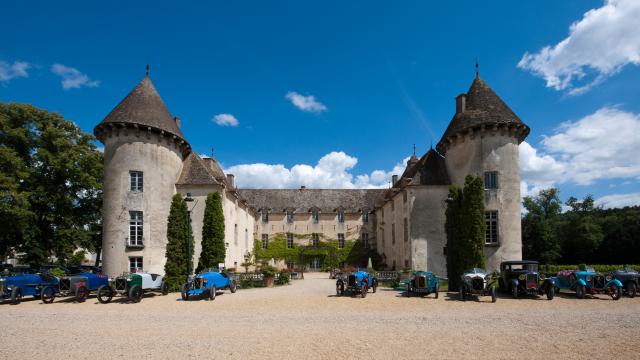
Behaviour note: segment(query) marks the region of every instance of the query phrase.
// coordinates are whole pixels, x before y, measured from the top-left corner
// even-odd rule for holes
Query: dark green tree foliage
[[[191,229],[191,223],[186,203],[180,194],[175,194],[172,200],[169,217],[168,216],[165,273],[165,279],[171,291],[176,291],[180,289],[181,284],[185,282],[189,274],[189,269],[192,269],[192,262],[194,250],[194,243]]]
[[[595,216],[594,199],[590,196],[586,196],[581,203],[575,197],[570,197],[566,203],[571,209],[564,214],[560,232],[563,238],[562,247],[562,252],[563,262],[570,263],[593,262],[592,256],[593,250],[598,248],[603,238],[602,228],[596,220]]]
[[[554,264],[560,257],[560,239],[558,235],[558,226],[560,219],[562,206],[559,196],[559,190],[555,188],[543,190],[535,197],[525,197],[523,200],[523,205],[527,212],[522,219],[522,229],[523,257],[526,259],[534,259],[544,264]]]
[[[25,253],[22,261],[34,265],[45,263],[53,255],[64,261],[80,246],[92,251],[96,250],[100,241],[95,234],[101,219],[103,164],[103,156],[94,145],[95,137],[82,132],[80,128],[57,113],[51,113],[26,104],[0,104],[0,255],[12,257],[16,253]]]
[[[450,189],[446,217],[445,229],[447,234],[447,266],[449,282],[449,287],[454,289],[458,287],[461,274],[465,269],[477,267],[484,268],[485,264],[484,247],[486,228],[484,209],[484,188],[482,179],[476,176],[468,175],[465,179],[465,185],[463,191],[453,185]]]
[[[640,206],[617,209],[596,210],[596,216],[599,220],[604,235],[600,246],[592,257],[600,263],[613,264],[632,264],[637,263],[640,258]]]
[[[207,195],[203,219],[202,238],[202,249],[198,264],[197,272],[209,268],[217,268],[218,263],[224,263],[226,253],[224,237],[225,228],[224,221],[224,215],[222,205],[221,197],[219,193],[215,192]]]

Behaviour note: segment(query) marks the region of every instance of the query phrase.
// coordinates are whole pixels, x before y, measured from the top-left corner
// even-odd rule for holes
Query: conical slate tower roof
[[[490,86],[477,75],[468,91],[465,95],[465,102],[464,110],[456,112],[437,147],[442,153],[443,143],[448,138],[474,128],[478,128],[482,126],[512,126],[518,128],[519,141],[523,141],[530,131],[528,126],[522,122],[518,116],[510,109],[490,87]]]
[[[156,131],[161,131],[178,137],[183,140],[185,140],[184,136],[173,118],[170,114],[164,102],[160,96],[148,75],[147,75],[138,84],[106,117],[96,128],[94,131],[99,138],[99,128],[105,125],[135,125],[150,128]]]

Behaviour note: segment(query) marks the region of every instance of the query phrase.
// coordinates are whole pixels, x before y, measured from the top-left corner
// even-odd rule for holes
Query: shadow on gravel
[[[190,298],[186,300],[184,300],[180,297],[177,298],[176,301],[181,302],[203,301],[210,301],[208,295],[209,294],[203,294],[201,295],[188,297]],[[220,296],[224,296],[225,292],[221,291],[216,291],[216,298]]]
[[[491,303],[491,297],[489,296],[467,295],[464,301],[459,300],[459,293],[457,292],[447,292],[445,296],[445,301],[469,302],[471,301],[476,302],[486,302]]]

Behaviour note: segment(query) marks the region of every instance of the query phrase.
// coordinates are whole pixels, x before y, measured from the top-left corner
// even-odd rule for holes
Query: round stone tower
[[[136,269],[163,274],[165,254],[167,222],[172,196],[176,193],[175,184],[181,172],[184,157],[190,152],[190,147],[179,128],[179,121],[172,117],[147,74],[142,80],[109,114],[94,130],[94,134],[104,145],[104,184],[102,257],[103,271],[111,276]]]
[[[485,241],[486,268],[490,271],[498,268],[501,261],[522,259],[520,200],[520,184],[519,145],[531,131],[477,74],[467,94],[460,94],[456,99],[456,112],[436,149],[445,156],[446,166],[451,182],[459,186],[463,186],[465,177],[470,174],[483,177],[485,186],[485,217],[488,228]]]

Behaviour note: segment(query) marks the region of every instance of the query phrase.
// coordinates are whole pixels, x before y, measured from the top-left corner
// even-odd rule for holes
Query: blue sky
[[[262,187],[307,185],[317,187],[384,187],[391,173],[400,171],[415,142],[420,155],[437,143],[455,110],[454,97],[468,89],[473,79],[475,58],[479,59],[481,76],[532,130],[521,150],[523,195],[544,187],[560,186],[563,197],[593,194],[606,207],[640,203],[640,162],[635,153],[640,145],[640,105],[638,101],[640,73],[640,31],[636,23],[640,12],[636,0],[583,1],[478,2],[374,1],[271,2],[251,1],[197,3],[153,2],[41,2],[22,1],[4,4],[2,25],[3,41],[0,47],[0,102],[24,102],[64,114],[88,132],[143,78],[146,64],[151,65],[151,77],[172,113],[182,119],[182,130],[198,154],[209,154],[212,148],[227,171],[235,172],[240,185]]]

